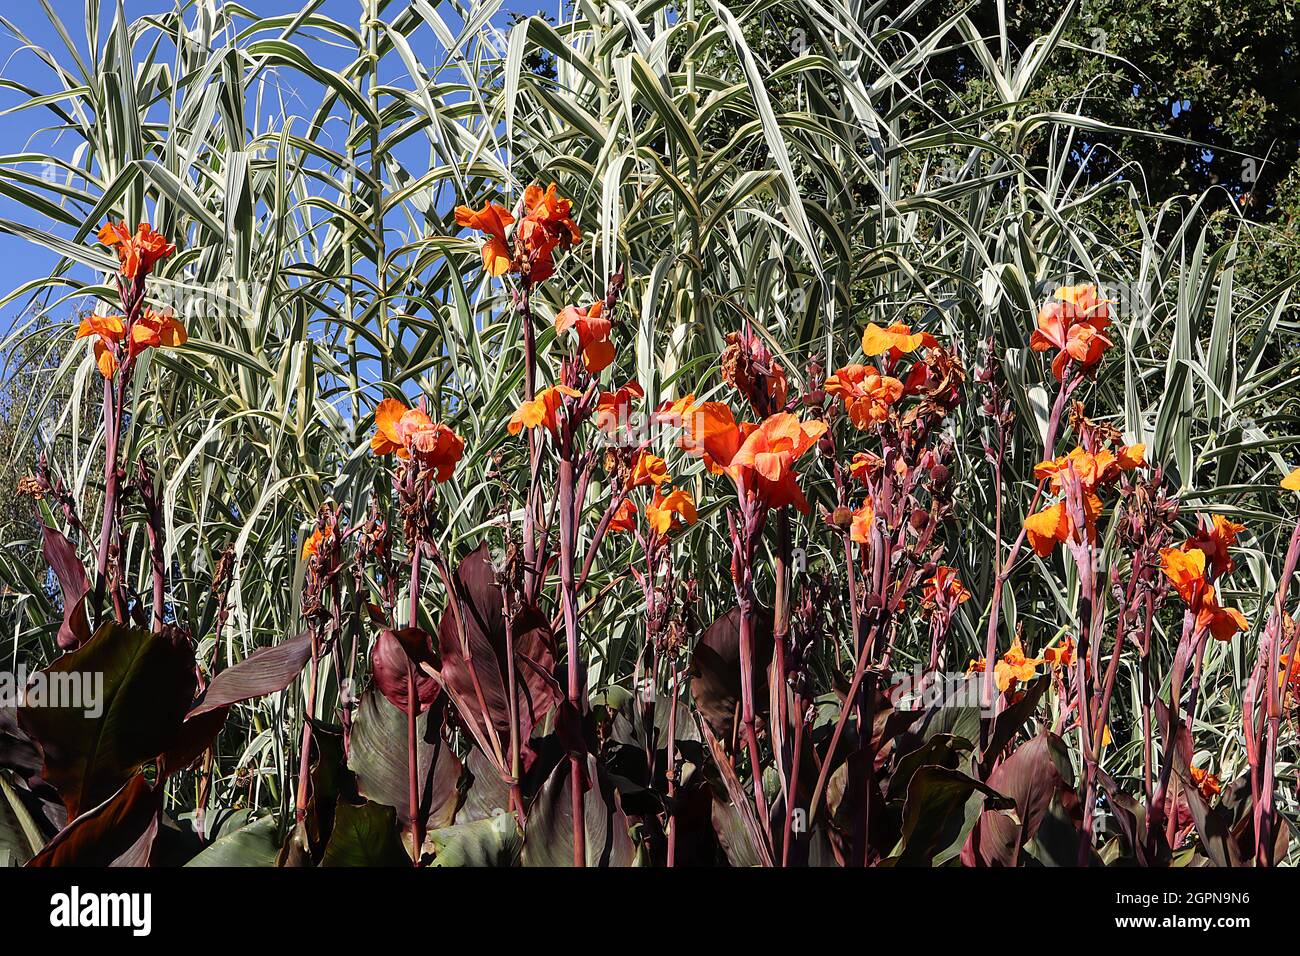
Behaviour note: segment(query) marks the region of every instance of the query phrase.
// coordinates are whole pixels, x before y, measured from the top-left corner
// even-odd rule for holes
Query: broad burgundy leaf
[[[455,574],[468,647],[463,647],[455,613],[450,607],[443,613],[438,632],[442,676],[461,719],[477,728],[477,736],[489,741],[494,733],[504,749],[510,738],[510,716],[507,659],[508,636],[501,592],[484,543],[462,561]],[[520,739],[526,743],[533,729],[564,695],[552,674],[555,665],[554,640],[547,618],[534,607],[521,608],[514,621],[513,637]]]
[[[161,788],[155,790],[142,775],[137,774],[106,801],[76,818],[54,837],[28,865],[34,867],[93,867],[116,866],[138,867],[147,865],[158,829],[163,797]]]
[[[58,790],[72,818],[109,798],[145,763],[152,760],[177,743],[185,712],[193,698],[195,685],[193,652],[185,639],[109,623],[100,628],[86,644],[62,657],[35,678],[50,687],[55,679],[63,688],[81,686],[83,700],[37,701],[30,695],[18,714],[21,727],[40,745],[43,755],[43,777]],[[89,707],[89,695],[96,698]]]
[[[963,860],[970,865],[997,866],[1016,866],[1020,861],[1021,847],[1034,838],[1058,791],[1066,786],[1053,758],[1052,750],[1060,741],[1049,734],[1040,734],[1022,745],[994,769],[986,783],[997,792],[1014,801],[1016,818],[994,811],[986,811],[981,814],[963,850]]]
[[[37,775],[41,764],[40,753],[36,746],[18,725],[16,708],[10,706],[0,706],[0,769],[10,769],[24,779]]]
[[[273,646],[258,649],[241,661],[219,673],[210,683],[202,696],[189,711],[187,718],[191,719],[206,712],[281,691],[287,687],[303,669],[311,654],[310,634],[305,632]]]
[[[737,705],[741,695],[740,651],[740,609],[734,608],[718,619],[705,631],[694,648],[690,673],[691,691],[697,707],[719,740],[731,740]],[[755,709],[764,711],[767,698],[767,670],[773,651],[771,613],[761,608],[755,618],[753,672]]]
[[[1011,809],[1015,802],[1002,796],[986,785],[960,771],[936,766],[923,766],[915,772],[909,785],[903,813],[902,848],[897,865],[927,866],[934,862],[943,863],[957,854],[982,809]]]
[[[59,531],[47,525],[42,525],[44,557],[54,572],[62,591],[63,619],[58,634],[58,646],[65,651],[78,647],[91,637],[85,609],[85,599],[91,587],[85,568],[68,538]]]
[[[523,850],[523,864],[532,867],[571,867],[573,863],[573,814],[569,780],[571,760],[561,760],[529,808]],[[590,867],[624,867],[632,865],[636,853],[628,829],[628,821],[619,804],[617,796],[594,756],[587,755],[584,804],[586,865]]]
[[[354,774],[358,793],[370,801],[396,809],[398,823],[405,832],[410,826],[407,750],[407,715],[372,689],[364,692],[355,716],[348,767]],[[417,760],[419,787],[419,810],[423,831],[452,825],[459,800],[458,785],[461,769],[460,761],[439,734],[441,721],[434,718],[443,708],[436,708],[420,716],[417,722]]]
[[[420,628],[406,628],[398,630],[384,629],[371,650],[371,670],[376,687],[393,706],[403,711],[407,709],[408,691],[408,678],[414,682],[420,714],[427,711],[440,691],[439,684],[422,665],[438,666],[430,635]]]

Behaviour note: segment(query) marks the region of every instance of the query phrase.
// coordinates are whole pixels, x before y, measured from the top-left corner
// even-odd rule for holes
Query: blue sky
[[[10,112],[26,98],[11,89],[0,89],[0,155],[60,148],[50,133],[40,131],[55,117],[45,108]],[[0,283],[0,295],[50,271],[58,257],[42,247],[0,232],[0,260],[6,265]],[[59,89],[51,71],[7,29],[0,25],[0,78],[43,92]],[[70,58],[58,33],[38,0],[20,0],[4,4],[1,15],[34,44],[51,50],[62,63]],[[85,30],[84,0],[47,0],[84,56]],[[506,0],[494,19],[503,25],[511,11],[531,14],[543,10],[555,16],[561,0]],[[319,12],[352,26],[358,24],[362,7],[360,0],[325,0]],[[307,0],[243,0],[245,8],[269,17],[298,11]],[[123,0],[128,20],[176,9],[176,0]],[[35,224],[36,220],[18,202],[0,192],[0,218]],[[116,5],[115,0],[100,0],[101,34],[109,28]],[[11,326],[17,308],[9,306],[0,311],[0,336]],[[451,10],[439,11],[450,20],[454,18]],[[393,8],[404,6],[399,0]]]

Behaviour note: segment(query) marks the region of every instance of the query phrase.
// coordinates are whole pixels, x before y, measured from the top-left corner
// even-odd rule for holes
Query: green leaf
[[[395,809],[367,801],[360,805],[351,804],[340,798],[336,809],[333,830],[321,861],[321,867],[392,867],[409,866],[411,861],[400,840]]]
[[[268,813],[250,821],[220,837],[184,865],[191,867],[274,867],[279,849],[279,830],[276,820]]]
[[[426,836],[425,851],[433,853],[432,867],[511,867],[519,864],[523,841],[523,835],[518,828],[514,815],[507,812],[469,823],[433,830]]]

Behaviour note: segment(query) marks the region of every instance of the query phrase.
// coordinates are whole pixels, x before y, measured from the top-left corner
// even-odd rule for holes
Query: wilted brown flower
[[[760,338],[747,325],[742,331],[729,333],[726,338],[727,344],[721,356],[721,377],[748,399],[758,415],[769,416],[783,409],[787,401],[788,384],[784,370]]]

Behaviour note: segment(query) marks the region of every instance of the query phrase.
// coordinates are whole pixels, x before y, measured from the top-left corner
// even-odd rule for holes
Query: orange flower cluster
[[[702,459],[710,472],[730,476],[742,495],[771,508],[793,505],[804,514],[809,510],[807,501],[797,482],[798,474],[794,469],[795,462],[807,452],[827,430],[827,423],[819,421],[801,422],[796,415],[783,412],[770,416],[760,423],[737,422],[729,406],[715,401],[694,405],[692,397],[659,409],[661,419],[671,418],[681,422],[685,431],[681,444],[687,452]]]
[[[670,480],[665,459],[642,449],[638,454],[634,462],[627,481],[627,489],[652,485],[657,487]]]
[[[938,346],[938,341],[932,334],[924,332],[913,332],[908,325],[897,323],[885,328],[869,322],[863,333],[862,340],[862,350],[868,356],[888,355],[891,361],[898,361],[903,355],[912,353],[919,348],[933,348]]]
[[[883,461],[879,456],[869,452],[856,452],[850,462],[849,469],[850,475],[862,483],[867,484],[869,478],[883,467]]]
[[[101,373],[107,378],[113,377],[124,358],[134,358],[147,349],[163,347],[174,348],[187,342],[187,331],[169,310],[161,312],[146,307],[128,331],[124,317],[119,315],[93,315],[83,318],[76,335],[77,339],[94,336],[94,354]]]
[[[693,496],[685,490],[669,488],[665,485],[657,485],[652,500],[645,507],[646,524],[651,532],[661,538],[685,526],[695,523],[698,516]],[[610,523],[610,531],[630,533],[635,530],[637,521],[637,507],[631,499],[625,499],[619,507]]]
[[[1218,776],[1194,765],[1189,767],[1190,775],[1193,783],[1197,788],[1204,799],[1208,801],[1214,796],[1220,794],[1223,788]]]
[[[75,338],[93,338],[96,363],[105,378],[112,378],[123,363],[135,358],[147,349],[164,347],[175,348],[187,342],[187,332],[170,310],[158,311],[146,306],[140,308],[141,300],[132,292],[132,300],[138,309],[126,315],[91,315],[82,319]],[[147,223],[140,223],[133,234],[123,222],[115,224],[110,220],[98,231],[98,242],[116,250],[119,257],[121,278],[142,281],[160,260],[172,254],[176,247]]]
[[[571,329],[576,331],[584,365],[590,374],[596,375],[610,365],[615,357],[615,350],[610,338],[613,323],[604,315],[604,301],[598,301],[583,309],[573,306],[568,306],[557,314],[554,325],[557,335],[562,335]]]
[[[868,497],[861,507],[853,511],[850,527],[850,537],[852,542],[863,545],[869,544],[871,528],[875,517],[872,500]]]
[[[662,537],[683,526],[693,524],[697,519],[696,507],[692,496],[683,489],[669,489],[666,494],[661,486],[656,488],[652,501],[647,505],[645,513],[648,526],[654,534]]]
[[[1044,663],[1056,668],[1068,668],[1073,665],[1076,659],[1076,646],[1071,636],[1066,635],[1059,644],[1050,647],[1045,650],[1042,659]]]
[[[148,275],[159,261],[175,252],[175,245],[168,243],[165,237],[152,229],[148,223],[140,223],[133,235],[124,222],[113,224],[110,219],[99,231],[97,237],[101,244],[116,249],[120,262],[119,272],[126,278],[135,279]]]
[[[1165,548],[1160,551],[1162,570],[1189,609],[1195,616],[1195,624],[1197,632],[1208,631],[1216,640],[1227,641],[1248,626],[1243,614],[1237,609],[1221,607],[1218,603],[1215,590],[1207,574],[1206,555],[1201,549],[1185,547],[1181,548]]]
[[[503,206],[487,201],[479,211],[459,205],[454,212],[457,225],[484,232],[488,236],[481,249],[485,272],[496,277],[512,271],[534,283],[543,281],[554,273],[554,251],[567,249],[581,242],[583,235],[571,217],[571,201],[558,195],[556,184],[551,183],[546,190],[535,184],[526,188],[521,207],[522,216],[510,237],[506,229],[515,223],[515,217]]]
[[[1085,532],[1088,541],[1095,541],[1096,523],[1103,509],[1098,490],[1115,482],[1121,474],[1145,463],[1145,445],[1136,444],[1129,446],[1120,446],[1114,452],[1105,448],[1093,454],[1077,447],[1067,455],[1041,462],[1035,466],[1035,477],[1040,481],[1047,481],[1049,490],[1054,494],[1060,494],[1065,490],[1067,481],[1073,480],[1079,483],[1086,528],[1082,530],[1074,527],[1067,501],[1063,499],[1026,518],[1024,526],[1030,545],[1039,556],[1048,556],[1058,543],[1083,541]]]
[[[852,363],[838,369],[825,380],[824,387],[826,392],[841,399],[851,422],[861,430],[888,420],[892,407],[915,386],[919,388],[927,378],[927,371],[923,364],[914,367],[906,382],[884,372],[872,365]],[[913,331],[905,324],[897,323],[885,328],[869,322],[863,334],[862,349],[868,357],[886,356],[886,369],[890,369],[903,357],[923,348],[939,348],[939,341],[930,333]]]
[[[300,560],[305,562],[318,553],[319,549],[334,536],[330,527],[322,528],[318,527],[305,539]]]
[[[375,411],[376,430],[371,443],[373,454],[380,455],[395,453],[399,459],[413,460],[433,472],[436,482],[444,482],[450,478],[464,451],[464,442],[452,429],[441,423],[434,423],[423,408],[411,408],[398,400],[389,398],[380,402]]]
[[[663,537],[697,520],[697,512],[694,500],[688,491],[671,488],[671,477],[664,459],[642,448],[636,455],[625,479],[624,490],[629,492],[637,487],[654,487],[653,499],[646,505],[644,517],[652,534]],[[638,508],[630,498],[625,498],[611,519],[610,531],[631,533],[636,529]]]
[[[629,498],[625,498],[621,503],[611,519],[609,526],[610,532],[632,533],[636,527],[637,509],[635,503]]]
[[[936,568],[934,574],[925,585],[922,592],[922,606],[929,608],[944,606],[954,608],[970,599],[972,595],[965,587],[958,577],[956,569],[941,565]]]
[[[883,375],[874,367],[861,364],[851,364],[837,370],[826,379],[824,386],[826,393],[841,397],[851,422],[858,428],[863,429],[887,420],[890,408],[904,395],[904,383],[897,378]]]
[[[1031,680],[1036,674],[1036,669],[1043,661],[1039,659],[1030,658],[1025,655],[1020,638],[1016,636],[1011,647],[994,666],[995,682],[1000,692],[1006,692],[1014,683]],[[988,665],[985,658],[970,661],[967,673],[983,673]]]
[[[1289,697],[1300,696],[1300,655],[1294,656],[1287,654],[1280,654],[1281,670],[1279,674],[1279,687],[1287,691]]]
[[[644,390],[634,379],[614,390],[601,392],[597,400],[595,416],[595,423],[600,430],[611,435],[621,430],[631,430],[631,409],[633,402],[644,397]]]
[[[581,395],[577,390],[567,386],[560,385],[546,388],[537,393],[534,399],[524,401],[512,416],[507,425],[508,431],[511,435],[518,435],[525,427],[530,429],[543,426],[554,436],[558,435],[559,413],[566,397],[575,398]]]
[[[1202,526],[1195,535],[1187,539],[1183,546],[1184,550],[1196,549],[1202,551],[1205,556],[1209,577],[1213,579],[1232,572],[1235,568],[1235,563],[1228,550],[1235,545],[1238,535],[1245,530],[1246,525],[1233,522],[1219,515],[1214,515],[1208,527]]]
[[[1098,365],[1111,342],[1103,333],[1110,325],[1109,302],[1098,299],[1096,285],[1085,284],[1058,288],[1052,301],[1039,310],[1036,327],[1030,338],[1030,349],[1042,352],[1058,350],[1051,367],[1057,381],[1063,381],[1067,364],[1072,361],[1078,364],[1082,372],[1086,373]]]

